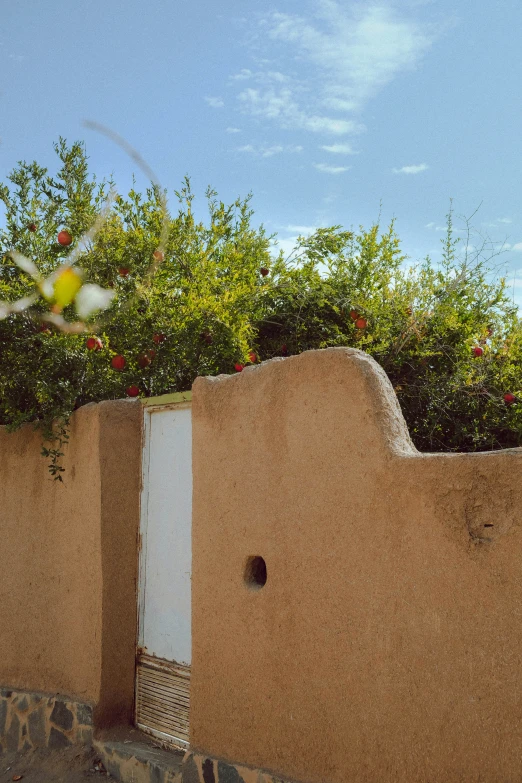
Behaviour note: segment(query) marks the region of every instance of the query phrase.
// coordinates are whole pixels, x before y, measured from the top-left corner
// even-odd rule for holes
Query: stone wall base
[[[146,743],[127,740],[118,742],[93,739],[93,705],[75,701],[66,696],[45,694],[0,687],[0,755],[5,752],[27,751],[38,748],[61,749],[74,745],[94,747],[99,754],[106,768],[116,780],[126,783],[210,783],[292,783],[288,780],[267,772],[209,757],[204,754],[190,750],[185,753],[159,749],[149,736],[142,736]]]
[[[289,779],[284,779],[271,773],[224,761],[196,752],[190,751],[184,752],[162,749],[144,735],[143,741],[98,739],[94,739],[94,747],[107,771],[118,783],[290,783]]]
[[[35,748],[61,749],[73,745],[92,745],[92,705],[74,701],[65,696],[44,694],[1,687],[0,692],[0,752],[26,751]]]
[[[197,752],[189,751],[185,754],[183,762],[182,783],[293,783],[287,778],[283,778],[268,772],[256,769],[239,764],[224,761],[206,756]]]

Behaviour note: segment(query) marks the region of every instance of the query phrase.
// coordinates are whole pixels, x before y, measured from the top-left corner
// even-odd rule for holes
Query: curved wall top
[[[342,783],[349,780],[489,780],[514,779],[522,774],[522,448],[485,454],[421,454],[414,449],[391,384],[376,362],[360,351],[340,348],[309,352],[245,369],[240,375],[197,379],[193,387],[193,665],[191,707],[192,746],[215,756],[269,770],[302,781]]]

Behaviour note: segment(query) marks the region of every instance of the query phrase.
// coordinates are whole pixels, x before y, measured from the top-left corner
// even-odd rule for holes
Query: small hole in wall
[[[489,528],[494,526],[494,524],[492,523],[485,523],[484,526],[485,528]]]
[[[252,589],[260,590],[266,584],[267,578],[267,569],[265,561],[261,556],[252,556],[247,559],[244,575],[244,578],[246,585]]]

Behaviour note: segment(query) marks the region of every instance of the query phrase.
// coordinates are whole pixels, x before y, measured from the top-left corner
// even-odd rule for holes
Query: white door
[[[136,691],[136,723],[138,727],[173,745],[187,747],[188,739],[191,648],[191,529],[192,507],[192,431],[190,393],[165,397],[165,402],[148,400],[144,406],[144,426],[140,533],[141,537],[139,588],[139,622]]]

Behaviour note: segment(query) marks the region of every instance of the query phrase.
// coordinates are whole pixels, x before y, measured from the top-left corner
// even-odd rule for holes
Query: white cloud
[[[223,108],[225,104],[222,98],[218,97],[207,96],[206,95],[205,100],[210,107],[215,108]]]
[[[237,151],[250,153],[262,157],[268,157],[285,152],[292,153],[299,153],[303,151],[303,147],[298,145],[262,145],[256,146],[249,144],[237,148]]]
[[[296,225],[290,224],[285,227],[281,230],[293,234],[297,237],[299,235],[308,235],[312,234],[317,230],[317,226]]]
[[[400,168],[393,168],[392,171],[397,174],[403,173],[404,174],[417,174],[428,169],[428,166],[423,163],[418,165],[414,165],[404,166]]]
[[[231,76],[230,79],[236,81],[247,80],[251,78],[253,74],[251,70],[246,68],[242,68],[240,72]]]
[[[326,145],[322,145],[321,148],[323,150],[334,154],[349,155],[354,155],[359,153],[353,150],[350,144],[344,143],[337,143],[339,144]]]
[[[285,227],[281,227],[280,230],[286,234],[290,234],[290,236],[282,237],[276,237],[276,241],[272,242],[272,250],[278,255],[281,249],[285,257],[288,257],[296,247],[299,236],[307,237],[314,233],[318,227],[313,226],[288,225]]]
[[[512,219],[508,217],[504,217],[502,218],[498,218],[493,222],[485,222],[481,224],[486,228],[499,228],[499,224],[510,224],[512,223]]]
[[[335,174],[339,174],[347,171],[352,167],[338,166],[334,166],[323,163],[317,163],[313,164],[316,169],[324,173]]]
[[[435,227],[435,223],[433,222],[431,222],[427,224],[426,223],[425,227],[430,229]]]
[[[358,132],[364,128],[361,124],[351,120],[346,120],[313,114],[309,114],[301,110],[295,98],[295,91],[289,87],[277,88],[271,87],[267,89],[248,88],[240,93],[238,97],[244,110],[252,115],[270,120],[276,120],[283,129],[302,129],[314,132],[324,132],[339,135]]]
[[[266,78],[272,82],[281,83],[289,83],[292,79],[290,77],[278,71],[269,71],[265,74]]]
[[[511,249],[518,252],[522,252],[522,242],[518,243],[516,243]]]
[[[244,111],[275,122],[285,128],[306,130],[339,135],[358,132],[364,129],[360,123],[346,118],[347,114],[360,112],[371,99],[400,73],[415,67],[434,39],[434,30],[391,6],[386,0],[378,0],[371,4],[346,4],[336,0],[315,0],[313,13],[309,15],[300,14],[272,13],[261,19],[256,48],[281,46],[280,55],[289,56],[300,63],[300,71],[307,74],[300,79],[278,71],[262,71],[253,74],[246,68],[234,78],[249,78],[255,82],[255,87],[242,91],[239,97]],[[331,110],[342,116],[330,116]]]
[[[227,133],[232,134],[240,133],[241,131],[241,129],[236,127],[227,127],[226,130]]]
[[[365,103],[400,72],[414,67],[422,55],[430,47],[432,36],[420,24],[401,16],[386,3],[377,2],[366,7],[362,5],[348,7],[334,0],[322,0],[318,5],[318,13],[313,21],[302,16],[277,13],[272,14],[272,28],[269,34],[271,38],[295,46],[300,53],[321,69],[326,76],[323,97],[324,103],[338,110],[349,111],[362,108]]]
[[[277,256],[282,249],[284,257],[288,257],[292,252],[295,248],[297,243],[297,236],[294,236],[286,238],[277,238],[277,241],[272,242],[272,250]]]

